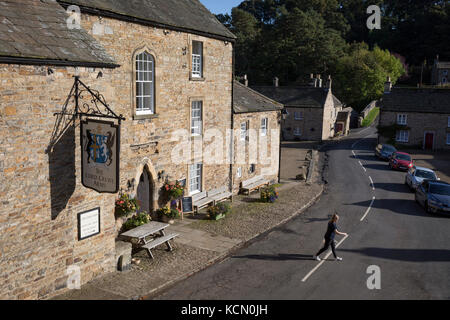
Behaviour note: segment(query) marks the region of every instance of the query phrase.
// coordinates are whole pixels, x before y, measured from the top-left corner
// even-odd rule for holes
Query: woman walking
[[[332,252],[334,256],[337,261],[342,261],[342,258],[337,256],[336,254],[335,247],[335,243],[334,239],[336,234],[345,236],[349,236],[348,235],[347,233],[342,233],[337,230],[337,226],[336,224],[339,219],[339,216],[335,213],[334,213],[331,219],[328,223],[328,227],[326,233],[324,237],[325,241],[324,247],[315,255],[314,254],[313,258],[318,261],[322,261],[321,260],[319,256],[324,252],[331,246]]]

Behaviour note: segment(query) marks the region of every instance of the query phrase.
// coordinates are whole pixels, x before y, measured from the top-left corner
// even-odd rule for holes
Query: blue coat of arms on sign
[[[86,133],[87,142],[86,151],[88,155],[87,163],[92,163],[105,164],[108,166],[110,166],[112,162],[113,153],[112,149],[115,141],[115,135],[108,131],[106,135],[102,134],[97,134],[92,132],[87,128]]]

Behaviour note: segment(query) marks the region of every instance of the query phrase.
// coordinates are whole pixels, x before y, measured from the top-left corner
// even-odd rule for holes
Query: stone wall
[[[322,140],[327,140],[334,137],[335,133],[335,126],[338,113],[343,109],[341,107],[337,108],[335,106],[331,91],[329,91],[324,105],[323,112],[323,123]]]
[[[237,194],[239,192],[240,184],[243,181],[253,177],[262,175],[274,183],[278,182],[279,156],[279,134],[280,126],[279,122],[280,111],[272,111],[268,112],[260,112],[237,114],[234,115],[234,155],[233,178],[233,193]],[[244,143],[240,138],[240,125],[245,122],[249,122],[249,127],[252,132],[249,136],[249,140]],[[266,137],[262,139],[260,133],[261,125],[261,119],[268,118],[268,128]],[[252,164],[255,164],[255,172],[251,173],[250,168]],[[260,142],[262,146],[267,146],[267,152],[260,149]],[[238,169],[241,168],[241,177],[238,176]]]
[[[79,122],[69,126],[60,139],[47,154],[46,151],[52,139],[52,134],[56,121],[55,112],[60,112],[74,82],[73,75],[79,74],[88,85],[92,85],[106,96],[108,101],[114,100],[115,94],[108,84],[113,79],[112,70],[102,70],[103,78],[96,79],[99,70],[50,67],[54,74],[48,75],[47,67],[0,65],[0,160],[2,164],[0,171],[0,299],[43,299],[66,288],[68,266],[75,265],[81,267],[81,282],[85,283],[101,273],[114,271],[114,240],[115,236],[114,201],[115,195],[103,194],[82,187],[80,177]],[[78,242],[77,213],[100,207],[101,234]]]
[[[450,150],[450,145],[446,144],[447,134],[450,133],[450,127],[448,127],[448,118],[450,114],[415,113],[407,113],[401,112],[401,114],[407,114],[407,127],[410,128],[409,139],[408,143],[396,142],[400,146],[404,146],[420,148],[424,148],[424,141],[426,132],[430,132],[434,133],[434,149],[443,149]],[[379,126],[387,126],[395,124],[397,121],[397,112],[384,111],[381,109]],[[387,143],[389,139],[380,135],[379,138],[380,143]]]
[[[298,108],[286,107],[288,114],[285,120],[283,120],[283,138],[286,140],[297,140],[316,141],[320,141],[322,137],[323,123],[323,109],[318,107],[316,108]],[[303,112],[303,119],[297,120],[295,118],[295,112]],[[294,135],[294,131],[296,127],[300,128],[301,135],[299,136]]]

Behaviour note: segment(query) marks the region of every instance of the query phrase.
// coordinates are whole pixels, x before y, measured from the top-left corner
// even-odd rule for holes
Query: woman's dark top
[[[335,232],[337,228],[336,223],[332,222],[330,222],[329,221],[328,226],[325,236],[324,235],[325,239],[329,240],[333,240],[335,237]]]

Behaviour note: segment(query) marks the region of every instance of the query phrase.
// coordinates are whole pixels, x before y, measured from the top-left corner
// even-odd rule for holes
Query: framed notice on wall
[[[78,240],[80,241],[91,237],[96,235],[100,233],[100,208],[96,208],[91,210],[79,213],[78,216]]]
[[[81,140],[81,164],[82,182],[83,186],[94,190],[100,193],[117,193],[119,189],[119,175],[120,131],[120,126],[110,122],[90,119],[81,120],[81,132],[80,136]]]

